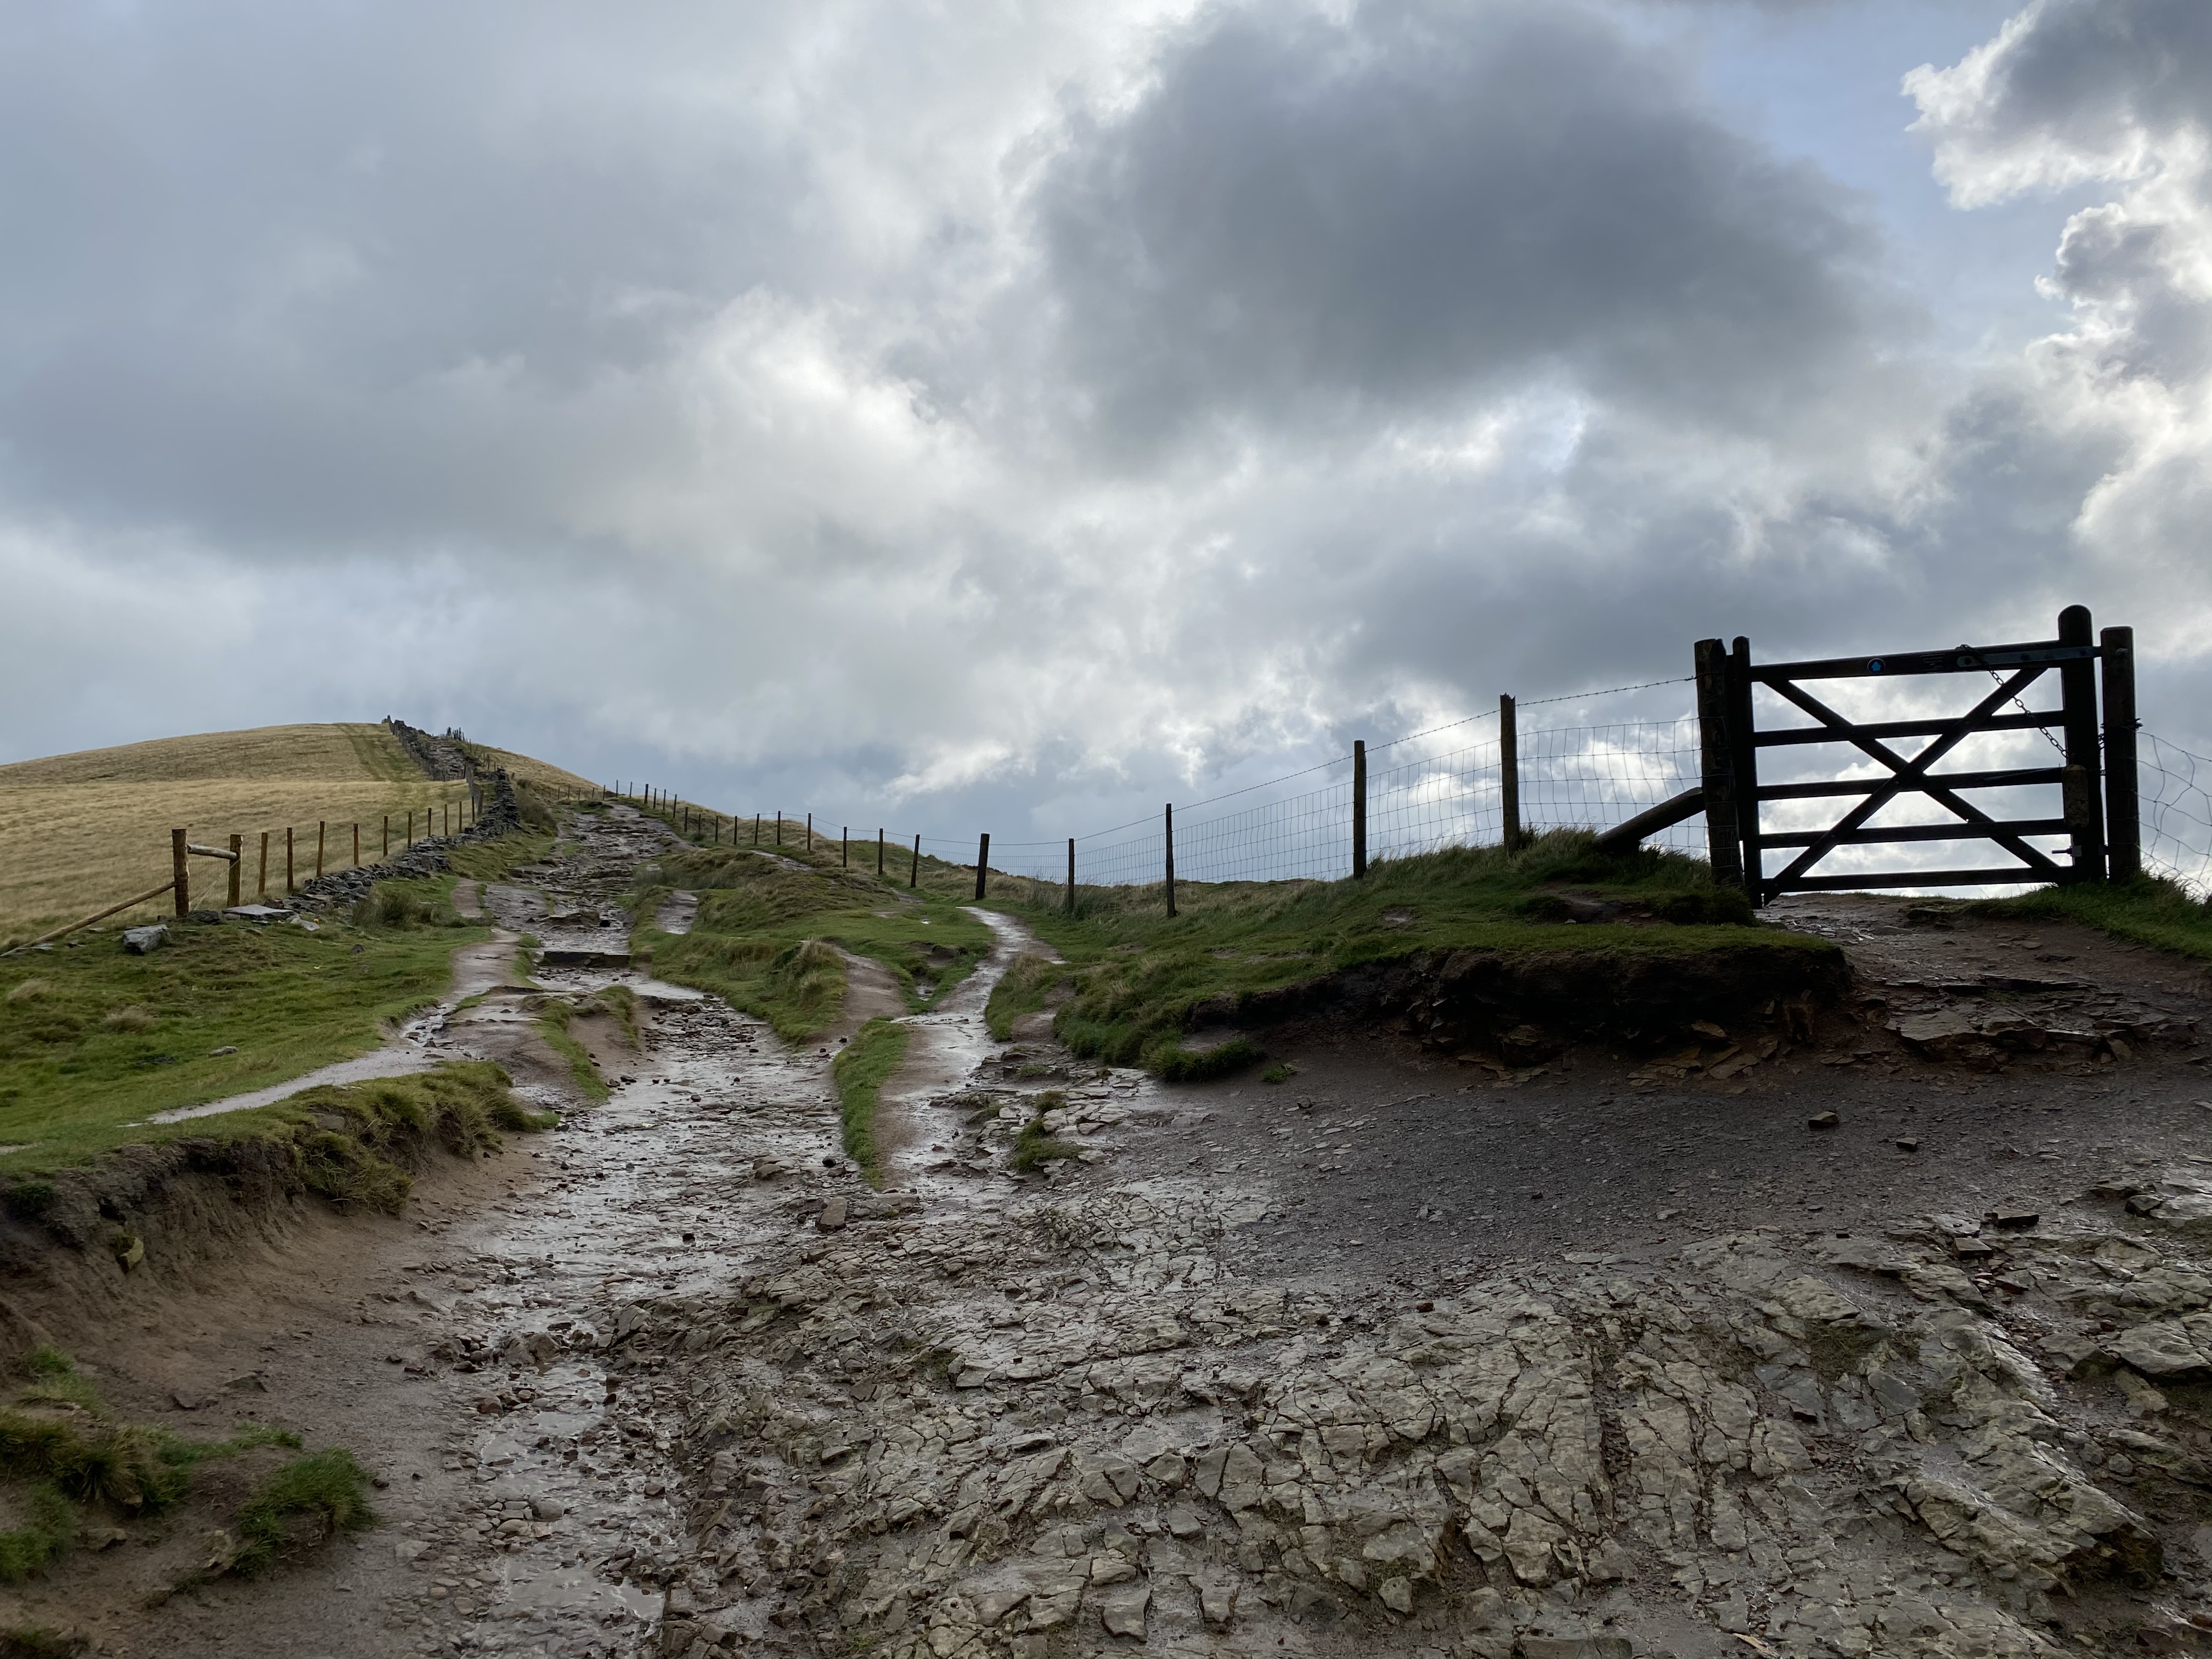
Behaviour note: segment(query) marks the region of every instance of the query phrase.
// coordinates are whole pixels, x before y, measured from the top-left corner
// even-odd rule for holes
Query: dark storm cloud
[[[1370,415],[1450,404],[1545,373],[1565,373],[1596,396],[1744,428],[1856,375],[1879,301],[1870,273],[1877,242],[1857,204],[1811,167],[1784,163],[1701,111],[1682,73],[1604,19],[1573,5],[1380,0],[1338,20],[1283,7],[1208,10],[1161,54],[1155,84],[1121,118],[1080,127],[1037,204],[1073,364],[1119,432],[1158,440],[1216,411],[1272,417],[1355,403]]]

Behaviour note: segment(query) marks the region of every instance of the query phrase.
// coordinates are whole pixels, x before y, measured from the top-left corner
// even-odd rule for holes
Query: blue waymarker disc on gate
[[[1884,671],[1884,661],[1880,659],[1869,659],[1867,666],[1869,673],[1879,674]]]

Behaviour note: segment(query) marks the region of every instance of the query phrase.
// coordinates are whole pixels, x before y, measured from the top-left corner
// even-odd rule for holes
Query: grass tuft
[[[880,1017],[866,1024],[833,1061],[832,1075],[840,1097],[842,1141],[847,1155],[861,1165],[872,1184],[880,1184],[881,1160],[874,1133],[874,1117],[881,1088],[903,1060],[910,1035],[909,1026]]]
[[[1022,1015],[1043,1008],[1051,992],[1062,978],[1061,964],[1039,952],[1025,951],[1016,957],[993,989],[985,1010],[987,1025],[993,1037],[1003,1042],[1011,1039],[1014,1021]]]
[[[33,1484],[22,1496],[25,1516],[21,1525],[0,1532],[0,1584],[15,1584],[42,1569],[68,1548],[75,1535],[76,1516],[73,1506],[51,1482]],[[22,1642],[23,1632],[10,1632],[0,1641],[0,1656],[9,1652],[4,1641]],[[36,1647],[22,1647],[18,1650],[38,1653]],[[73,1649],[53,1649],[49,1651],[76,1651]]]
[[[572,1078],[586,1099],[601,1103],[610,1097],[611,1089],[584,1044],[568,1029],[577,1011],[573,1005],[557,997],[546,1000],[538,1017],[540,1030],[549,1046],[568,1060]]]
[[[241,1576],[256,1576],[284,1557],[302,1551],[341,1531],[361,1530],[375,1525],[378,1520],[368,1503],[369,1477],[351,1452],[342,1448],[328,1448],[292,1461],[263,1481],[239,1512],[234,1528],[238,1542],[227,1570]]]
[[[1249,1040],[1240,1036],[1214,1048],[1197,1050],[1188,1049],[1176,1043],[1164,1043],[1147,1051],[1143,1062],[1165,1082],[1200,1082],[1221,1078],[1246,1068],[1266,1058],[1263,1051]]]
[[[2145,877],[2121,884],[2086,883],[2079,885],[2048,887],[2014,897],[1969,902],[1961,907],[1972,914],[2004,918],[2071,921],[2098,928],[2117,938],[2199,958],[2212,957],[2212,906],[2194,898],[2175,881]]]

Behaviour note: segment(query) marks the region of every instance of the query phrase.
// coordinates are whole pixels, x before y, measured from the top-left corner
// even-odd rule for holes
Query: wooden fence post
[[[918,886],[918,878],[921,837],[918,832],[914,840],[913,858],[910,869],[909,887],[913,889]]]
[[[1355,879],[1364,878],[1367,867],[1367,764],[1366,746],[1364,740],[1355,740],[1353,748],[1352,802],[1352,875]]]
[[[885,831],[879,826],[877,873],[880,878],[884,875],[885,856]]]
[[[269,856],[270,839],[270,832],[260,832],[259,842],[259,854],[257,880],[257,902],[265,899],[267,891]]]
[[[1164,884],[1167,915],[1171,919],[1176,915],[1172,803],[1164,807]]]
[[[315,866],[315,875],[319,879],[324,872],[326,830],[326,821],[319,821]]]
[[[761,815],[757,813],[755,822],[752,840],[752,843],[756,848],[759,846],[761,837],[762,818]]]
[[[1071,916],[1075,913],[1076,864],[1076,838],[1069,837],[1067,846],[1067,875],[1065,911]]]
[[[812,826],[812,815],[811,811],[805,815],[805,848],[811,854],[814,836]]]
[[[2131,627],[2111,627],[2100,630],[2106,802],[2106,833],[2109,878],[2115,883],[2133,880],[2142,873],[2136,709]]]
[[[381,837],[380,856],[380,860],[388,860],[390,848],[389,825],[389,813],[382,815],[380,828]]]
[[[176,828],[172,830],[173,885],[175,916],[180,920],[187,916],[189,910],[189,879],[186,829]]]
[[[2100,880],[2106,873],[2100,794],[2096,672],[2095,662],[2087,658],[2060,664],[2066,779],[2063,787],[2063,811],[2069,832],[2072,882]],[[2072,605],[2060,611],[2057,638],[2062,645],[2088,646],[2093,641],[2092,615],[2087,606]]]
[[[232,855],[227,890],[228,898],[227,908],[236,908],[241,902],[242,859],[243,835],[234,833],[229,838],[229,850]]]
[[[782,843],[782,816],[780,810],[775,816],[775,844],[780,848]]]
[[[1764,907],[1771,896],[1764,887],[1764,854],[1759,796],[1759,764],[1753,708],[1753,683],[1751,673],[1751,643],[1746,635],[1733,638],[1727,668],[1728,723],[1731,775],[1735,785],[1737,835],[1742,853],[1745,890],[1755,906]]]
[[[849,867],[849,826],[842,826],[841,831],[841,867]]]
[[[975,874],[975,899],[979,902],[984,899],[986,891],[989,836],[987,831],[981,835]]]
[[[296,892],[294,829],[288,825],[285,830],[285,861],[286,890],[289,895]]]
[[[351,863],[354,867],[361,866],[360,826],[357,821],[351,825],[352,839]]]
[[[1701,785],[1704,792],[1710,868],[1716,885],[1741,888],[1745,880],[1738,823],[1729,725],[1729,705],[1726,647],[1720,638],[1697,641],[1694,648],[1697,705],[1699,725]]]
[[[1500,695],[1499,763],[1501,779],[1501,814],[1503,846],[1509,853],[1518,849],[1522,841],[1517,760],[1517,731],[1515,699],[1509,695]]]

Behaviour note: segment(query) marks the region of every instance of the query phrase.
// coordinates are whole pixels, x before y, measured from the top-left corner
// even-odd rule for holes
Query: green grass
[[[860,1164],[872,1184],[881,1182],[881,1162],[874,1135],[874,1118],[881,1086],[896,1070],[906,1053],[911,1028],[893,1020],[878,1018],[867,1022],[833,1060],[832,1075],[840,1097],[842,1143],[847,1155]]]
[[[0,1659],[76,1659],[89,1645],[88,1638],[57,1632],[42,1626],[15,1626],[0,1630]]]
[[[577,1012],[574,1006],[559,998],[549,998],[543,1006],[538,1017],[539,1030],[549,1046],[567,1060],[574,1080],[587,1099],[602,1103],[610,1097],[610,1088],[585,1046],[568,1030],[569,1024]]]
[[[934,892],[918,897],[866,869],[840,867],[835,842],[807,850],[793,841],[775,858],[761,857],[749,847],[711,846],[670,854],[642,871],[630,902],[633,914],[651,916],[672,890],[696,891],[702,901],[690,932],[677,936],[642,925],[632,935],[632,951],[648,957],[658,976],[722,996],[734,1006],[767,1020],[786,1042],[802,1042],[836,1021],[843,1009],[847,975],[840,949],[878,961],[892,973],[911,1012],[931,1006],[968,975],[993,947],[990,929],[963,911],[951,896]]]
[[[2096,927],[2117,938],[2199,958],[2212,958],[2212,908],[2194,899],[2175,882],[2146,876],[2127,883],[2052,886],[2014,897],[1971,902],[1961,907],[1972,914],[2009,919],[2069,921]]]
[[[0,1170],[74,1162],[147,1133],[125,1127],[157,1110],[205,1102],[276,1084],[380,1046],[383,1025],[435,1001],[451,983],[450,956],[458,945],[489,936],[486,928],[362,926],[331,919],[312,934],[292,924],[171,925],[171,944],[143,957],[125,955],[113,935],[92,935],[81,946],[0,959],[0,1144],[29,1144],[29,1152],[0,1158]]]
[[[1056,1090],[1041,1092],[1034,1100],[1035,1114],[1019,1132],[1009,1159],[1012,1168],[1018,1173],[1028,1174],[1048,1162],[1076,1158],[1081,1150],[1075,1145],[1052,1138],[1043,1126],[1045,1114],[1066,1105],[1066,1093]]]
[[[1178,884],[1178,916],[1168,918],[1159,888],[1078,888],[1072,916],[1061,885],[994,876],[990,903],[1024,918],[1066,961],[1058,969],[1040,962],[1000,981],[986,1014],[995,1036],[1063,986],[1069,994],[1054,1017],[1054,1032],[1078,1053],[1119,1064],[1143,1064],[1173,1079],[1218,1075],[1264,1057],[1249,1042],[1191,1051],[1181,1037],[1210,1010],[1232,1017],[1241,998],[1415,953],[1469,950],[1520,955],[1570,951],[1641,957],[1698,955],[1748,941],[1829,953],[1834,946],[1806,936],[1758,928],[1741,894],[1714,887],[1703,862],[1654,850],[1610,857],[1595,854],[1587,832],[1553,831],[1516,851],[1471,848],[1376,863],[1364,881]],[[1641,920],[1582,923],[1569,921],[1568,895],[1632,905]]]
[[[266,1570],[280,1559],[342,1531],[367,1529],[378,1522],[367,1498],[371,1480],[350,1451],[335,1446],[302,1456],[279,1468],[260,1484],[240,1509],[233,1528],[238,1543],[228,1565],[229,1572],[251,1577]]]
[[[100,1504],[131,1515],[157,1514],[182,1500],[198,1464],[276,1444],[298,1449],[299,1436],[269,1426],[251,1426],[222,1441],[193,1441],[161,1429],[113,1422],[104,1402],[65,1354],[43,1346],[25,1356],[20,1366],[28,1380],[0,1412],[0,1481],[19,1491],[23,1524],[0,1533],[0,1583],[14,1583],[39,1571],[69,1547],[76,1534],[77,1503]],[[56,1405],[76,1408],[64,1415],[53,1413]]]

